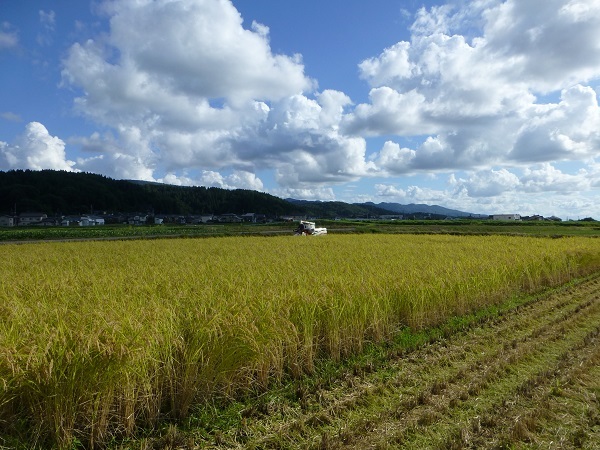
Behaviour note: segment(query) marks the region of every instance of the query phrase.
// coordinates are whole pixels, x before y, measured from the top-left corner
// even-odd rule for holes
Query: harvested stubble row
[[[4,247],[0,257],[0,435],[29,440],[30,445],[70,447],[77,441],[90,448],[116,438],[132,435],[141,427],[153,427],[161,417],[186,418],[192,406],[215,396],[237,395],[267,386],[273,379],[310,373],[318,357],[338,359],[361,350],[366,341],[383,341],[404,325],[415,328],[433,325],[453,315],[461,314],[496,302],[516,293],[558,284],[600,269],[600,240],[585,238],[548,239],[498,236],[482,236],[330,235],[325,238],[305,239],[285,237],[118,242],[47,243]]]

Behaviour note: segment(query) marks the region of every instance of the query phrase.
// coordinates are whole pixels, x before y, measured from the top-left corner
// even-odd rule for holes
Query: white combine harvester
[[[327,228],[316,228],[314,222],[304,221],[300,221],[299,227],[295,230],[294,235],[312,236],[316,236],[323,235],[327,234]]]

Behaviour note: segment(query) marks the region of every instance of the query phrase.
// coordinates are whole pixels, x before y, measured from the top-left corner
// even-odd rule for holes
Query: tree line
[[[125,180],[117,180],[101,175],[91,173],[48,170],[13,170],[4,172],[0,171],[0,214],[16,215],[25,212],[41,212],[51,216],[100,212],[111,214],[134,212],[187,215],[196,214],[256,213],[270,216],[303,215],[327,218],[342,217],[363,217],[374,214],[390,214],[385,210],[369,205],[338,202],[288,201],[267,193],[242,189],[229,190],[215,187],[181,186]]]

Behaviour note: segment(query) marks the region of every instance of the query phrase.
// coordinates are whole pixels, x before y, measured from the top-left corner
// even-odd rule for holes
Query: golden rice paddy
[[[132,436],[140,427],[153,427],[161,417],[184,419],[194,405],[218,396],[234,396],[259,390],[284,377],[297,377],[311,372],[319,359],[330,358],[336,360],[360,351],[367,342],[387,340],[401,327],[421,328],[500,301],[512,295],[559,284],[600,269],[600,240],[587,238],[545,238],[494,236],[389,235],[330,235],[320,238],[267,237],[25,244],[3,246],[0,256],[0,436],[26,432],[34,445],[48,443],[64,448],[78,441],[91,448],[114,437]]]

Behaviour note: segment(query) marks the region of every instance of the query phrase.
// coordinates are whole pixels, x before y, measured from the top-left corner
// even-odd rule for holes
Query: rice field
[[[0,435],[36,447],[71,448],[80,444],[91,449],[156,426],[162,420],[183,421],[194,406],[218,398],[233,398],[260,392],[279,380],[311,373],[319,359],[339,360],[361,351],[366,343],[384,341],[404,327],[423,328],[500,301],[512,295],[558,285],[600,269],[600,240],[574,237],[558,239],[498,236],[390,235],[331,235],[324,238],[263,237],[137,241],[50,243],[1,246],[0,259]]]

